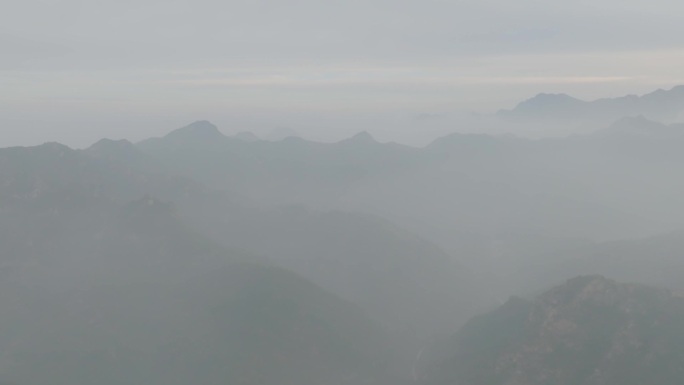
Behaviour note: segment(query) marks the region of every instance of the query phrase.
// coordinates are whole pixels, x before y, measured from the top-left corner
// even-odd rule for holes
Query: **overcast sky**
[[[565,92],[587,99],[645,92],[684,83],[684,2],[673,0],[543,0],[346,0],[342,1],[286,0],[273,1],[211,0],[3,0],[0,17],[0,146],[35,144],[52,140],[83,147],[101,137],[142,139],[199,119],[213,120],[226,133],[248,130],[263,133],[278,127],[290,127],[315,139],[329,139],[366,129],[392,139],[392,126],[399,130],[420,130],[427,118],[507,108],[539,92]]]

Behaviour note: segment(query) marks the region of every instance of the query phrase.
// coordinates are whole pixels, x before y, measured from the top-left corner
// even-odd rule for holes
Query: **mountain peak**
[[[225,138],[225,136],[218,130],[217,126],[206,120],[197,121],[186,126],[175,130],[165,136],[165,138],[177,140],[184,140],[207,141],[215,140]]]
[[[546,93],[541,93],[531,98],[521,102],[513,110],[500,110],[498,113],[499,116],[507,117],[533,115],[545,116],[551,114],[556,114],[560,113],[564,115],[573,114],[575,110],[584,106],[586,102],[563,93],[558,94]]]
[[[364,144],[377,143],[377,142],[373,137],[371,134],[366,131],[361,131],[353,136],[340,142],[341,143],[349,143]]]
[[[365,131],[361,131],[352,137],[351,139],[355,140],[353,141],[375,142],[375,140],[371,134],[369,132]]]
[[[48,151],[73,151],[71,148],[65,145],[58,142],[46,142],[34,148],[37,148],[42,149]]]
[[[120,140],[102,139],[97,142],[85,150],[86,154],[99,158],[114,161],[118,161],[129,162],[139,160],[142,156],[142,154],[134,144],[129,141],[124,139]]]
[[[29,152],[35,154],[40,154],[40,156],[48,157],[52,157],[56,156],[61,158],[65,156],[75,154],[76,151],[69,147],[63,144],[56,142],[47,142],[40,145],[32,147],[17,147],[16,149]]]
[[[538,107],[545,106],[562,104],[566,103],[570,103],[581,102],[581,100],[575,98],[567,94],[561,93],[556,94],[550,93],[541,93],[534,96],[534,97],[523,102],[521,105],[533,105]]]

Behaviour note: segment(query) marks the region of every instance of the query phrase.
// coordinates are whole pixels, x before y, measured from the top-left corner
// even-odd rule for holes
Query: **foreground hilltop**
[[[545,293],[533,301],[514,298],[493,312],[473,319],[450,342],[431,369],[426,371],[424,384],[498,385],[537,385],[546,384],[569,385],[625,385],[652,384],[671,385],[684,383],[684,299],[675,296],[668,291],[632,284],[623,284],[598,276],[581,276]]]

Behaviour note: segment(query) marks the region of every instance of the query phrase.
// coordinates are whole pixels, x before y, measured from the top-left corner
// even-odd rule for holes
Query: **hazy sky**
[[[568,92],[584,99],[647,92],[659,87],[667,88],[684,82],[684,22],[684,2],[672,0],[567,0],[420,0],[269,1],[201,0],[3,0],[0,20],[0,146],[58,141],[81,147],[101,137],[142,139],[199,119],[213,120],[226,133],[248,130],[263,133],[277,127],[290,127],[313,138],[328,139],[365,129],[392,138],[392,129],[432,132],[423,125],[440,126],[439,118],[471,111],[486,112],[510,106],[539,92]]]

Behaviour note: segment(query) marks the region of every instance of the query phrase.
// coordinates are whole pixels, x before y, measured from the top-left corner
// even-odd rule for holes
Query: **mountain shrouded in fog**
[[[438,353],[432,368],[426,370],[424,384],[462,384],[466,385],[487,384],[579,384],[622,385],[653,383],[674,385],[684,381],[682,362],[684,358],[684,334],[680,331],[684,319],[684,298],[672,295],[669,291],[632,284],[621,284],[599,276],[583,276],[574,279],[541,295],[532,301],[513,298],[493,312],[475,318],[461,329]]]
[[[678,121],[684,111],[684,86],[677,86],[668,90],[661,89],[641,96],[631,95],[615,98],[606,98],[587,102],[577,99],[565,94],[540,94],[519,104],[512,110],[503,110],[498,113],[501,117],[508,119],[537,120],[555,120],[559,122],[576,119],[588,122],[595,120],[606,122],[629,116],[635,116],[642,115],[650,119],[667,122]]]
[[[115,202],[130,191],[103,190],[111,181],[154,192],[156,183],[125,168],[109,167],[65,147],[51,144],[30,149],[0,149],[3,161],[2,176],[2,273],[0,304],[3,308],[0,340],[3,346],[0,377],[14,383],[84,384],[88,383],[115,384],[259,383],[314,384],[329,378],[383,381],[390,376],[387,369],[388,343],[381,330],[360,309],[289,271],[285,271],[245,252],[224,248],[182,225],[172,205],[149,196],[123,204]],[[166,189],[174,187],[160,183]]]
[[[362,1],[137,0],[133,1],[32,0],[4,2],[0,16],[0,385],[684,385],[684,60],[684,2],[668,0],[537,1],[474,0]]]
[[[140,142],[103,139],[80,151],[52,141],[39,146],[0,148],[0,382],[16,385],[163,384],[353,385],[368,384],[524,384],[613,385],[681,382],[681,302],[684,246],[681,242],[684,184],[679,175],[683,165],[684,127],[640,110],[641,115],[626,114],[585,135],[542,139],[481,134],[450,134],[420,148],[383,142],[364,130],[337,143],[319,143],[288,133],[265,140],[252,134],[225,135],[216,125],[204,120]]]

